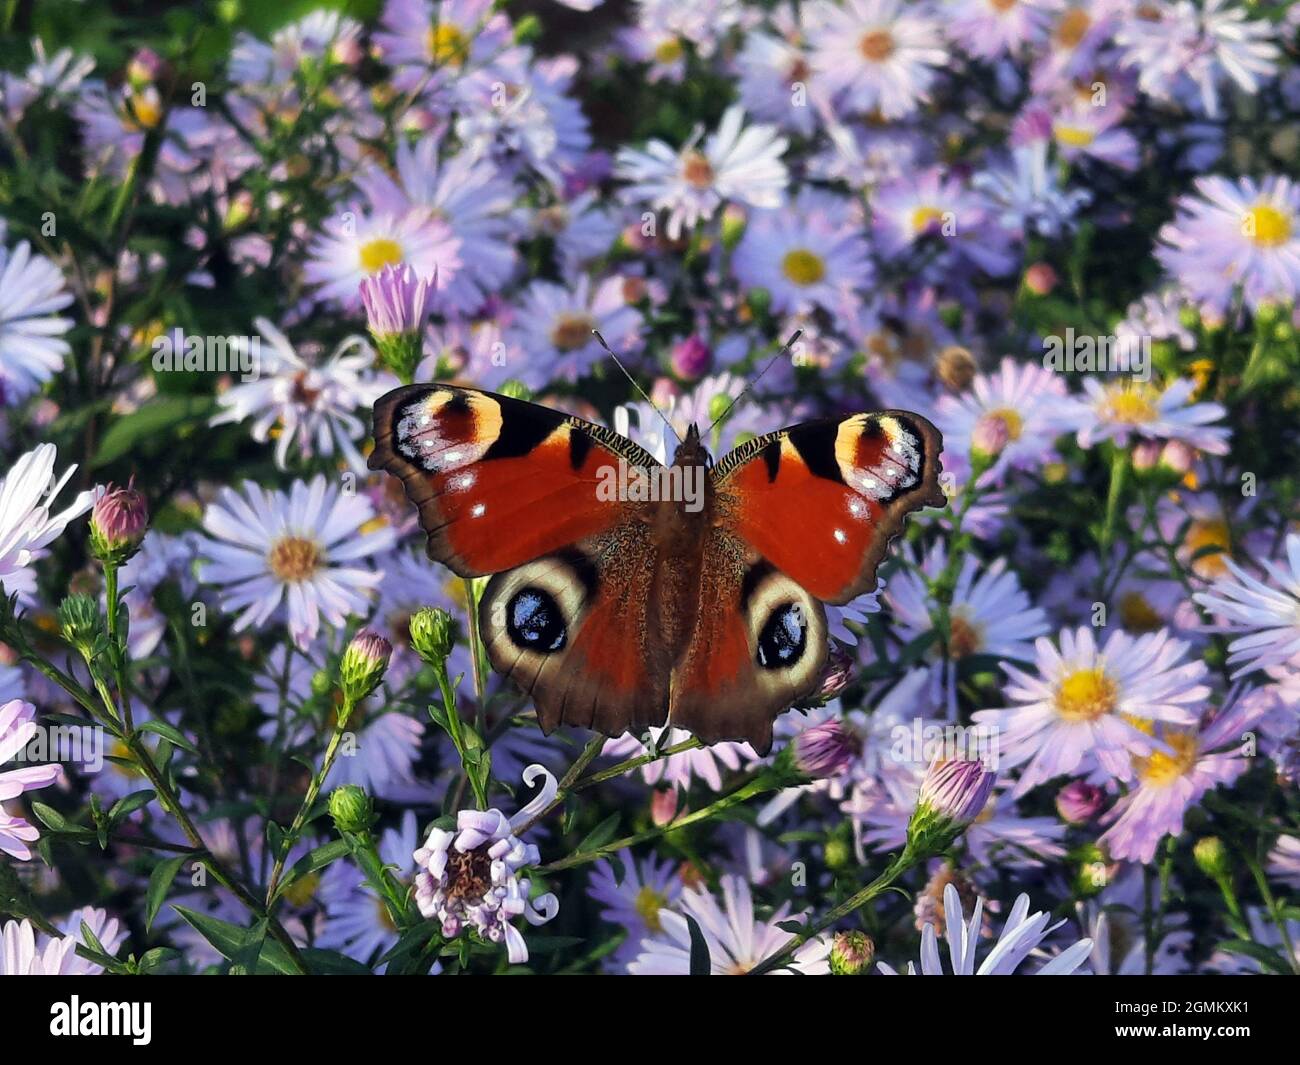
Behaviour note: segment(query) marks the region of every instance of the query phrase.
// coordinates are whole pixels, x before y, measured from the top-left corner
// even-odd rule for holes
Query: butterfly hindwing
[[[502,572],[569,546],[621,523],[630,504],[600,498],[599,471],[622,458],[646,468],[658,464],[647,452],[609,430],[536,404],[476,389],[433,383],[405,386],[383,396],[374,407],[375,448],[368,462],[371,469],[384,469],[400,478],[428,537],[428,556],[466,577]]]
[[[922,416],[900,411],[886,411],[813,421],[754,439],[729,453],[714,467],[713,480],[723,524],[821,602],[841,604],[874,589],[876,569],[907,515],[924,506],[943,506],[946,500],[939,485],[941,436]]]

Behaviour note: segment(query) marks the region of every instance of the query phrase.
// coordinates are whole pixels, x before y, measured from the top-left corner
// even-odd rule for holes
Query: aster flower
[[[854,113],[878,112],[885,120],[906,117],[926,101],[937,70],[949,60],[939,24],[927,15],[917,13],[901,0],[848,0],[842,5],[820,0],[806,11],[812,66],[836,101]]]
[[[494,13],[492,0],[389,0],[384,6],[379,29],[374,36],[374,44],[383,62],[396,69],[393,85],[403,92],[423,87],[427,95],[438,97],[451,85],[485,68],[510,45],[510,21],[504,14]]]
[[[53,103],[60,103],[72,96],[85,78],[93,71],[95,64],[93,57],[74,53],[70,48],[62,48],[52,56],[47,55],[44,43],[38,36],[32,39],[33,61],[21,75],[0,71],[0,106],[6,114],[11,125],[16,127],[30,104],[44,95]]]
[[[976,969],[975,965],[981,938],[984,898],[977,899],[970,921],[966,923],[958,890],[949,882],[944,891],[945,932],[952,975],[1011,975],[1030,956],[1040,952],[1040,945],[1063,921],[1049,927],[1050,914],[1043,912],[1029,913],[1030,901],[1027,893],[1018,896],[993,948]],[[1094,941],[1085,938],[1078,941],[1036,969],[1032,975],[1069,975],[1087,960]],[[947,975],[939,952],[935,924],[926,924],[923,932],[920,964],[922,975]],[[878,970],[888,975],[897,975],[896,970],[883,962],[877,962]],[[916,967],[909,961],[907,975],[916,975]]]
[[[360,335],[346,338],[324,360],[302,356],[281,330],[261,316],[254,323],[268,344],[256,379],[234,385],[218,396],[219,413],[212,418],[211,425],[232,424],[252,418],[251,436],[261,444],[276,436],[275,461],[281,469],[286,467],[290,450],[295,447],[303,459],[340,454],[356,474],[364,474],[366,465],[354,442],[368,435],[369,425],[354,413],[359,408],[367,411],[391,384],[373,372],[373,352]]]
[[[524,771],[524,784],[531,787],[541,776],[543,789],[535,799],[509,819],[499,809],[459,811],[455,830],[434,827],[414,858],[419,871],[416,877],[416,903],[424,917],[440,920],[442,935],[451,939],[471,930],[490,943],[506,943],[510,964],[523,964],[529,960],[527,942],[511,922],[522,915],[531,925],[542,925],[558,914],[558,898],[549,893],[530,898],[530,879],[520,875],[522,870],[540,861],[536,845],[523,843],[513,832],[552,802],[558,786],[552,774],[537,764]]]
[[[1285,834],[1280,836],[1269,854],[1267,870],[1270,876],[1296,890],[1300,890],[1300,837]]]
[[[1061,631],[1058,648],[1045,638],[1036,640],[1037,674],[1028,674],[1009,664],[1003,666],[1010,679],[1006,692],[1017,706],[976,712],[973,721],[1000,729],[1000,755],[1005,765],[1023,767],[1013,794],[1017,797],[1057,776],[1078,774],[1095,767],[1107,776],[1125,780],[1133,778],[1132,757],[1144,758],[1167,748],[1140,727],[1151,721],[1179,726],[1193,726],[1211,690],[1203,682],[1207,671],[1203,661],[1186,662],[1188,644],[1171,638],[1165,630],[1135,638],[1120,631],[1112,632],[1099,649],[1090,628]]]
[[[603,907],[600,912],[601,918],[628,931],[626,940],[609,959],[608,968],[620,972],[640,952],[643,939],[663,934],[662,911],[676,909],[684,887],[676,864],[650,855],[638,860],[625,856],[622,861],[624,874],[620,880],[609,860],[601,859],[593,866],[587,894]]]
[[[22,752],[37,731],[34,705],[17,699],[13,699],[0,706],[0,767]],[[60,774],[60,767],[56,765],[40,765],[6,770],[0,769],[0,804],[16,799],[26,792],[53,784]],[[0,851],[19,861],[29,861],[32,854],[29,845],[39,837],[38,830],[22,818],[9,813],[0,805]]]
[[[354,207],[339,217],[331,217],[309,247],[303,274],[309,284],[317,285],[316,298],[339,300],[345,307],[356,308],[361,304],[360,283],[390,265],[410,265],[419,277],[438,277],[440,285],[451,284],[461,264],[460,243],[448,223],[423,208],[413,209],[399,215],[369,213]]]
[[[725,112],[718,129],[699,145],[704,130],[698,130],[678,152],[661,141],[651,141],[643,151],[624,147],[616,158],[616,176],[631,183],[621,194],[627,202],[649,204],[654,210],[668,210],[667,236],[674,241],[701,221],[711,218],[725,200],[762,208],[775,208],[781,204],[789,175],[780,159],[789,142],[768,125],[744,126],[744,110],[735,105]]]
[[[1256,669],[1279,666],[1294,670],[1300,662],[1300,534],[1291,533],[1286,538],[1287,571],[1280,563],[1265,559],[1259,561],[1271,583],[1265,583],[1247,572],[1229,557],[1221,556],[1227,573],[1206,592],[1196,593],[1195,600],[1228,622],[1229,632],[1239,633],[1229,646],[1230,661],[1237,665],[1234,677]]]
[[[722,791],[722,770],[734,770],[757,761],[757,755],[749,744],[729,741],[677,753],[651,762],[642,767],[641,774],[646,783],[652,785],[669,784],[685,792],[694,779],[700,779],[713,793]],[[649,749],[637,736],[627,735],[607,740],[602,749],[602,755],[622,760],[649,753]],[[664,750],[690,739],[690,732],[671,727],[651,727],[648,731],[656,750]]]
[[[1165,749],[1134,758],[1135,787],[1117,801],[1101,820],[1111,826],[1097,841],[1112,858],[1150,864],[1163,837],[1182,833],[1184,814],[1213,788],[1231,783],[1249,768],[1250,761],[1243,735],[1271,709],[1271,703],[1248,692],[1230,699],[1230,704],[1202,727],[1163,726],[1158,732]]]
[[[1300,294],[1300,187],[1286,176],[1270,176],[1259,181],[1245,176],[1234,182],[1219,176],[1197,178],[1194,195],[1179,197],[1177,216],[1160,230],[1156,254],[1161,263],[1193,297],[1221,311],[1225,309],[1238,285],[1247,306],[1256,311],[1265,303],[1291,304]]]
[[[7,922],[0,931],[0,975],[66,975],[85,976],[103,973],[102,967],[77,955],[76,946],[83,945],[81,927],[84,921],[108,954],[115,955],[125,937],[125,931],[116,918],[110,918],[104,910],[86,907],[66,917],[61,927],[62,936],[48,936],[35,930],[28,920]]]
[[[52,503],[77,469],[76,465],[70,466],[58,480],[54,481],[54,467],[58,450],[51,444],[43,444],[19,457],[0,481],[0,582],[8,595],[17,593],[23,603],[32,603],[36,577],[31,565],[45,555],[47,546],[60,535],[70,521],[91,509],[95,494],[89,490],[79,493],[69,506],[54,515],[50,513]]]
[[[680,911],[665,909],[660,911],[663,934],[643,939],[641,953],[628,965],[628,972],[635,975],[685,975],[690,971],[691,937],[685,915],[691,916],[701,929],[708,951],[711,975],[743,975],[763,960],[783,948],[795,935],[779,926],[791,919],[789,903],[781,905],[767,921],[756,916],[748,882],[737,876],[723,875],[721,883],[723,900],[721,906],[713,895],[701,888],[687,889],[681,894]],[[803,975],[817,975],[829,973],[830,940],[818,937],[801,946],[791,960],[790,966]]]
[[[0,406],[8,406],[23,401],[61,369],[70,349],[63,337],[73,323],[71,319],[57,316],[56,312],[70,304],[74,297],[66,288],[62,273],[53,262],[41,255],[33,255],[28,242],[22,241],[12,251],[0,243]],[[0,242],[5,234],[0,221]]]
[[[820,91],[819,81],[814,79],[799,17],[792,8],[782,5],[773,13],[773,22],[780,31],[780,36],[758,28],[747,34],[736,60],[739,76],[740,99],[747,110],[761,120],[775,123],[807,137],[813,132],[818,122],[818,107],[813,104]],[[801,102],[797,94],[801,86],[804,94]]]
[[[1080,210],[1092,201],[1092,193],[1086,189],[1068,189],[1061,187],[1058,171],[1049,158],[1049,145],[1044,139],[1013,147],[1009,158],[976,174],[972,180],[973,187],[985,192],[996,206],[998,220],[1008,231],[1024,237],[1034,233],[1054,239],[1070,231]]]
[[[610,278],[595,284],[584,273],[572,288],[545,281],[534,281],[522,294],[512,339],[528,357],[519,368],[519,379],[531,387],[541,387],[552,379],[575,381],[607,356],[591,331],[598,330],[619,355],[634,352],[640,344],[641,318],[637,311],[626,303],[619,278]]]
[[[342,627],[348,615],[362,614],[368,609],[368,596],[383,575],[354,564],[394,546],[394,535],[389,528],[362,531],[375,515],[369,502],[362,496],[344,494],[319,475],[309,483],[296,480],[287,494],[269,491],[251,482],[245,482],[242,494],[225,487],[204,514],[204,528],[210,537],[202,545],[201,581],[221,588],[223,609],[239,611],[234,631],[265,624],[274,617],[285,617],[295,644],[304,649],[317,633],[322,617],[332,625]]]
[[[873,273],[866,244],[850,220],[849,204],[838,196],[807,188],[801,191],[792,203],[775,210],[754,213],[734,254],[733,269],[742,286],[764,288],[770,293],[773,311],[803,311],[819,306],[833,313],[847,310],[858,302],[857,291],[869,287]]]
[[[941,9],[946,33],[951,40],[971,56],[984,59],[993,59],[1020,53],[1029,47],[1041,44],[1048,33],[1050,0],[948,0]]]
[[[1188,402],[1197,386],[1191,379],[1180,378],[1165,387],[1149,382],[1122,380],[1104,383],[1092,377],[1085,377],[1083,383],[1086,395],[1072,400],[1064,407],[1065,415],[1079,424],[1078,444],[1087,449],[1108,438],[1125,447],[1135,439],[1180,440],[1200,450],[1213,454],[1227,454],[1231,429],[1212,425],[1226,416],[1226,409],[1215,402]]]

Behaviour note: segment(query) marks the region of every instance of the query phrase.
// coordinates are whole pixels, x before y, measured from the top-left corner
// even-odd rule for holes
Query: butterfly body
[[[532,695],[544,731],[569,723],[613,735],[668,723],[691,730],[707,742],[743,738],[762,751],[770,747],[773,718],[817,689],[830,650],[823,602],[843,603],[875,587],[875,568],[908,511],[945,501],[937,483],[939,436],[925,419],[901,411],[826,419],[755,439],[714,464],[693,426],[666,469],[643,449],[609,430],[534,404],[458,386],[430,384],[398,388],[375,404],[375,449],[369,465],[398,475],[419,511],[431,556],[465,577],[492,575],[481,598],[479,620],[490,661]]]

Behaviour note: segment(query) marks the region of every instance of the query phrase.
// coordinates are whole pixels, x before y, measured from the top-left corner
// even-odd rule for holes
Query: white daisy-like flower
[[[972,56],[987,59],[993,59],[1017,53],[1027,46],[1040,44],[1047,36],[1051,0],[948,0],[942,9],[946,31],[951,40]]]
[[[819,108],[813,105],[821,86],[814,82],[800,18],[792,8],[782,5],[773,14],[773,22],[780,36],[759,28],[749,32],[736,59],[741,100],[750,112],[761,120],[773,122],[807,136],[812,134],[817,124]]]
[[[1021,894],[1016,900],[995,944],[976,969],[977,954],[983,938],[983,898],[977,899],[969,922],[965,921],[960,896],[955,886],[950,883],[945,886],[943,911],[951,972],[945,969],[939,950],[936,930],[933,923],[927,923],[923,931],[920,965],[922,975],[1012,975],[1030,955],[1041,954],[1040,945],[1064,920],[1049,926],[1050,914],[1046,912],[1029,913],[1030,901],[1027,894]],[[1086,937],[1078,941],[1035,970],[1031,975],[1069,975],[1086,961],[1094,943]],[[883,962],[877,962],[878,969],[886,975],[898,975],[895,969]],[[909,961],[907,975],[916,975],[916,966]]]
[[[94,68],[95,62],[92,56],[75,54],[70,48],[62,48],[52,56],[47,56],[44,42],[38,37],[32,39],[33,61],[22,75],[0,71],[0,108],[6,112],[11,124],[16,127],[30,103],[48,92],[51,101],[62,101],[71,96]]]
[[[1237,665],[1234,677],[1262,668],[1279,667],[1300,670],[1300,534],[1290,533],[1286,540],[1286,567],[1268,559],[1259,561],[1271,583],[1261,581],[1225,555],[1220,556],[1228,574],[1215,582],[1209,591],[1195,594],[1195,600],[1227,621],[1231,632],[1238,634],[1229,646],[1229,661]]]
[[[63,936],[50,936],[36,931],[28,920],[7,922],[0,930],[0,975],[95,975],[104,972],[101,966],[77,956],[76,947],[83,944],[81,926],[83,920],[108,954],[115,955],[125,936],[125,930],[116,918],[110,918],[104,910],[86,907],[69,915],[60,926]]]
[[[1077,437],[1080,446],[1089,449],[1107,438],[1124,447],[1136,439],[1178,440],[1209,454],[1227,454],[1231,429],[1211,424],[1225,417],[1226,409],[1215,402],[1188,402],[1197,386],[1193,380],[1181,378],[1164,387],[1153,382],[1125,379],[1104,383],[1093,377],[1085,377],[1083,383],[1086,395],[1072,399],[1063,407],[1064,415],[1079,425]]]
[[[359,408],[367,411],[392,383],[371,372],[374,354],[362,336],[349,336],[322,362],[302,357],[287,338],[269,319],[258,317],[254,323],[268,344],[257,379],[234,385],[217,398],[221,411],[211,419],[212,426],[254,419],[250,434],[263,444],[276,432],[275,460],[280,469],[285,468],[291,446],[305,459],[340,453],[359,476],[367,467],[354,442],[370,433],[368,423],[354,413]]]
[[[775,208],[781,205],[789,174],[780,159],[789,142],[769,125],[744,126],[744,110],[734,105],[725,112],[718,129],[699,145],[704,130],[699,129],[679,151],[656,139],[648,143],[644,150],[624,148],[617,154],[616,175],[631,184],[621,192],[624,201],[649,204],[653,209],[669,211],[666,235],[674,241],[701,221],[711,218],[725,200],[760,208]]]
[[[646,783],[651,785],[668,784],[685,791],[694,779],[702,780],[714,793],[722,790],[722,771],[733,771],[758,761],[758,757],[749,744],[728,741],[677,753],[665,758],[659,758],[643,766],[641,772]],[[637,736],[625,735],[607,740],[602,749],[602,755],[622,760],[648,754],[650,750]],[[681,729],[655,726],[648,730],[655,750],[662,751],[691,739],[691,733]]]
[[[1024,766],[1012,795],[1018,797],[1058,776],[1078,774],[1096,768],[1104,775],[1125,781],[1133,778],[1133,760],[1168,748],[1149,733],[1157,722],[1178,726],[1194,726],[1210,694],[1204,661],[1187,661],[1189,644],[1171,638],[1166,630],[1135,637],[1115,630],[1099,649],[1089,627],[1061,631],[1058,648],[1046,637],[1036,640],[1037,672],[1031,675],[1006,662],[1003,667],[1009,678],[1005,693],[1018,705],[975,712],[974,722],[999,729],[1001,763],[1008,766]]]
[[[998,208],[999,223],[1009,232],[1024,236],[1034,233],[1053,239],[1070,230],[1080,209],[1092,201],[1092,193],[1085,189],[1065,189],[1060,185],[1059,170],[1049,157],[1049,144],[1044,140],[1037,140],[1015,147],[1006,162],[975,175],[971,186],[986,193]]]
[[[625,300],[622,280],[616,276],[594,284],[584,273],[572,287],[539,280],[534,282],[524,291],[510,339],[528,356],[519,366],[518,378],[531,387],[538,388],[555,379],[575,381],[607,355],[592,333],[597,329],[619,355],[634,353],[640,346],[641,315]]]
[[[319,300],[335,299],[351,309],[361,305],[360,282],[390,265],[409,264],[420,277],[437,278],[440,286],[450,283],[460,266],[460,241],[449,225],[425,208],[413,209],[399,216],[388,214],[370,214],[355,207],[324,223],[323,232],[310,244],[303,274],[309,283],[320,286],[315,294]]]
[[[54,314],[72,302],[74,296],[66,289],[64,278],[58,267],[44,256],[32,254],[29,244],[25,240],[11,251],[0,243],[0,406],[13,405],[28,397],[62,368],[64,360],[70,349],[63,337],[73,323],[71,319]]]
[[[628,972],[635,975],[686,975],[690,972],[691,936],[686,914],[697,922],[708,949],[711,975],[744,975],[762,961],[786,946],[795,935],[779,926],[790,919],[789,904],[782,904],[768,921],[757,918],[748,883],[738,876],[724,875],[721,882],[723,901],[722,906],[708,891],[701,888],[684,890],[679,903],[681,912],[665,908],[658,911],[663,933],[643,939],[641,953],[628,965]],[[829,973],[830,940],[819,936],[798,949],[788,967],[773,974],[789,975],[789,967],[809,976]]]
[[[937,72],[949,59],[939,22],[899,0],[848,0],[842,5],[821,0],[807,10],[812,65],[827,89],[841,105],[854,112],[879,112],[884,119],[898,119],[913,113],[925,100]]]
[[[0,581],[7,595],[18,594],[23,603],[31,603],[35,587],[35,573],[30,566],[46,553],[45,548],[62,533],[69,522],[89,510],[95,500],[91,490],[81,492],[68,507],[54,515],[50,513],[53,502],[78,467],[70,466],[56,482],[53,474],[58,449],[52,444],[43,444],[19,457],[0,482]]]
[[[25,792],[48,786],[57,780],[61,771],[57,764],[47,765],[29,765],[6,770],[0,768],[0,852],[20,861],[30,861],[32,853],[29,845],[39,838],[39,830],[23,818],[7,812],[2,803],[21,797]],[[34,705],[19,699],[13,699],[0,706],[0,767],[22,752],[37,731]]]
[[[295,481],[288,493],[274,492],[247,481],[242,494],[225,487],[204,514],[204,528],[210,537],[201,544],[201,581],[220,587],[222,608],[240,612],[234,627],[236,632],[284,616],[295,644],[304,649],[317,634],[322,617],[332,625],[342,626],[348,616],[367,612],[370,593],[382,579],[382,573],[354,564],[393,547],[396,540],[391,528],[366,529],[375,516],[371,502],[360,494],[347,494],[318,475],[309,483]]]

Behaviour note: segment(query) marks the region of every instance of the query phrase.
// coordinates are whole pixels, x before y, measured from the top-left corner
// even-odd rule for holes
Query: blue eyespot
[[[517,592],[507,604],[506,615],[507,635],[519,649],[548,654],[562,650],[566,644],[567,632],[562,613],[553,596],[545,590],[529,586]]]
[[[800,660],[806,648],[806,621],[803,610],[798,604],[786,603],[775,608],[764,625],[758,637],[757,662],[763,668],[773,669],[790,667]]]

